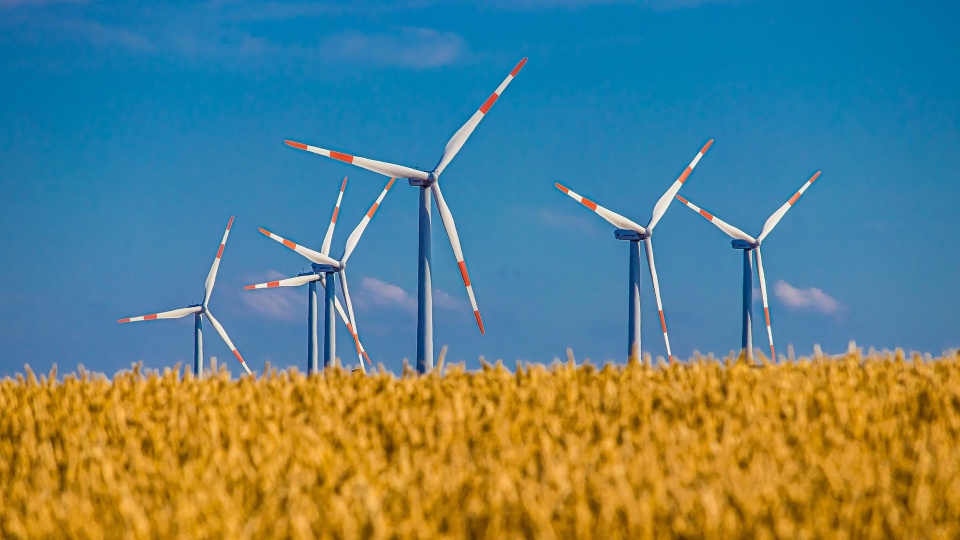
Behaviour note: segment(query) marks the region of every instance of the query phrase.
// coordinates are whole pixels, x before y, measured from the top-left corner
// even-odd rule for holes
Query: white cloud
[[[352,294],[356,306],[379,308],[396,308],[409,313],[415,313],[417,309],[417,301],[416,297],[399,286],[371,277],[361,279],[360,289]],[[436,309],[454,311],[468,311],[466,302],[443,291],[435,288],[433,294],[433,304]]]
[[[284,287],[262,290],[246,290],[240,292],[240,298],[246,306],[261,315],[271,319],[285,321],[300,321],[306,317],[307,307],[306,286],[299,287]],[[260,282],[272,281],[290,277],[275,271],[269,271]]]
[[[319,52],[322,59],[327,62],[372,64],[379,66],[393,66],[420,69],[431,68],[450,64],[462,57],[466,50],[465,40],[456,33],[423,28],[411,28],[407,27],[391,33],[364,33],[356,31],[347,31],[325,38],[321,44]]]
[[[775,296],[789,308],[794,310],[807,309],[818,311],[825,314],[834,314],[838,312],[842,309],[842,305],[833,298],[818,288],[811,287],[804,289],[799,289],[782,280],[778,280],[775,286]]]

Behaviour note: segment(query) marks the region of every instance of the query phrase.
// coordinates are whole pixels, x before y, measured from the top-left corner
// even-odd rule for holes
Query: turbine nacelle
[[[408,182],[410,186],[423,187],[428,187],[437,182],[439,178],[439,173],[433,172],[429,172],[429,177],[425,179],[413,178],[408,178]]]
[[[651,237],[653,231],[647,230],[644,234],[637,231],[626,229],[615,229],[615,238],[619,240],[638,241],[642,241]]]
[[[730,243],[734,249],[745,250],[752,250],[760,246],[760,242],[759,241],[752,243],[745,240],[739,239],[735,239]]]
[[[308,273],[310,274],[333,273],[337,271],[338,269],[332,265],[313,263],[311,264],[312,272]],[[342,263],[341,264],[340,268],[344,268],[346,264]],[[300,275],[306,275],[305,273]]]

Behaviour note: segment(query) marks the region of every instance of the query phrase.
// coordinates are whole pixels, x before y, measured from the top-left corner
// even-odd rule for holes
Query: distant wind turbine
[[[703,156],[713,143],[712,139],[707,142],[680,176],[662,196],[655,205],[649,222],[645,227],[586,198],[558,183],[554,184],[557,188],[592,211],[617,228],[615,235],[616,239],[629,241],[629,274],[628,357],[639,357],[641,349],[640,282],[639,242],[643,241],[657,305],[668,358],[673,360],[664,316],[655,264],[651,238],[655,226],[666,211],[673,199]]]
[[[432,279],[431,212],[431,196],[435,198],[439,213],[452,247],[480,332],[484,334],[484,328],[470,280],[453,217],[443,197],[438,180],[442,172],[459,151],[488,111],[524,65],[528,58],[523,58],[494,92],[461,128],[449,140],[437,165],[430,171],[423,171],[400,165],[370,159],[288,140],[283,141],[289,146],[341,161],[390,177],[407,178],[410,185],[420,187],[419,222],[418,302],[417,372],[424,373],[433,369]]]
[[[202,337],[202,317],[205,315],[249,375],[253,374],[222,326],[210,311],[208,305],[224,249],[234,219],[231,215],[214,261],[205,282],[204,296],[202,303],[174,310],[141,316],[119,319],[117,323],[124,323],[148,320],[181,318],[193,313],[195,317],[195,346],[194,373],[197,377],[202,376],[203,362]]]
[[[743,251],[743,304],[742,327],[742,350],[746,350],[748,358],[753,359],[752,328],[752,265],[751,252],[755,254],[768,337],[772,361],[776,361],[767,293],[760,249],[761,243],[774,228],[787,212],[799,199],[806,190],[820,175],[822,171],[817,171],[792,197],[767,219],[758,237],[753,237],[678,195],[677,199],[715,225],[733,239],[732,247]]]
[[[318,274],[329,274],[329,279],[333,280],[333,272],[338,275],[341,290],[345,300],[350,323],[351,332],[355,342],[361,369],[365,372],[364,361],[365,352],[360,344],[359,333],[352,306],[346,275],[347,262],[354,250],[368,224],[375,214],[385,196],[396,180],[392,177],[379,196],[354,230],[347,239],[343,254],[339,260],[332,258],[325,253],[312,250],[262,228],[258,230],[265,235],[281,243],[311,261],[314,272]],[[329,297],[334,286],[331,282],[327,287],[327,332],[332,333],[329,328],[333,326],[332,317],[329,313],[330,305]],[[328,240],[332,235],[332,224],[328,231],[328,235],[321,250],[329,250]],[[310,276],[300,276],[291,280],[300,280]]]
[[[325,290],[324,353],[324,368],[329,367],[335,360],[336,355],[335,340],[335,319],[332,314],[335,308],[351,334],[359,345],[360,353],[370,362],[369,358],[344,311],[335,293],[335,284],[327,286],[328,280],[332,280],[336,270],[331,266],[328,272],[319,272],[313,269],[298,276],[244,287],[246,290],[272,288],[308,284],[308,374],[318,371],[317,293],[316,285],[319,281]],[[324,255],[329,255],[331,243],[347,181],[344,177],[336,203],[320,252]]]

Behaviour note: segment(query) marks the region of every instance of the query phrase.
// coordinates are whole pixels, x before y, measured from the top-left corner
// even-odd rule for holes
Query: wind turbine
[[[244,287],[246,290],[293,286],[308,284],[308,374],[318,371],[317,295],[316,285],[318,281],[325,289],[324,354],[324,368],[329,367],[335,360],[335,319],[332,314],[335,308],[343,320],[351,334],[359,345],[360,353],[370,362],[369,358],[335,294],[335,285],[327,286],[327,279],[333,279],[335,269],[331,266],[328,272],[319,272],[313,269],[298,276]],[[347,182],[347,177],[344,177],[337,200],[320,252],[324,255],[329,255],[332,238],[337,220],[341,203]]]
[[[366,371],[363,360],[366,355],[360,344],[359,333],[354,314],[346,276],[346,270],[347,262],[354,250],[368,224],[373,217],[383,199],[394,183],[395,179],[391,178],[379,196],[347,239],[343,253],[339,260],[330,257],[323,250],[329,251],[329,239],[332,235],[332,223],[328,230],[328,234],[320,253],[259,227],[261,233],[281,243],[311,261],[314,272],[318,274],[329,274],[332,281],[334,272],[338,275],[341,289],[346,303],[349,322],[348,326],[354,339],[358,354],[361,370]],[[327,298],[326,331],[332,335],[333,320],[330,311],[330,296],[335,294],[332,291],[335,285],[331,283],[326,289]],[[303,279],[310,276],[289,278],[293,280]]]
[[[202,317],[205,315],[248,374],[254,375],[222,326],[210,311],[208,305],[224,249],[234,219],[231,215],[214,261],[206,279],[203,299],[202,303],[174,310],[135,317],[119,319],[117,323],[124,323],[148,320],[181,318],[194,313],[195,323],[195,345],[194,374],[198,377],[202,376],[203,362],[202,339]]]
[[[432,171],[423,171],[400,165],[369,159],[288,140],[283,141],[289,146],[341,161],[390,177],[407,178],[410,185],[420,187],[419,218],[418,310],[417,369],[420,374],[433,369],[432,280],[431,212],[431,196],[436,199],[437,208],[453,250],[480,332],[484,334],[484,328],[470,280],[453,217],[443,197],[438,180],[443,171],[459,151],[488,111],[524,65],[528,58],[523,58],[515,67],[495,91],[471,117],[449,140],[439,161]]]
[[[742,349],[746,350],[749,359],[753,360],[752,327],[752,264],[751,253],[755,253],[766,326],[772,359],[776,361],[765,280],[760,249],[761,243],[774,228],[787,212],[799,199],[806,190],[820,175],[822,171],[817,171],[793,196],[766,220],[759,235],[755,238],[742,231],[680,196],[676,195],[677,199],[715,225],[733,239],[732,247],[743,251],[743,305],[742,328]]]
[[[631,220],[579,195],[559,183],[554,183],[557,188],[592,211],[617,228],[615,234],[616,239],[629,241],[629,276],[628,357],[639,357],[641,340],[639,242],[643,241],[657,305],[668,358],[673,359],[666,327],[655,264],[651,238],[654,228],[663,215],[678,192],[700,160],[714,142],[712,138],[706,143],[679,177],[661,197],[654,207],[651,218],[646,227],[640,225]]]

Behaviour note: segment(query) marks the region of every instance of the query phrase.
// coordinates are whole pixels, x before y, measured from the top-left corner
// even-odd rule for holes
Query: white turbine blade
[[[208,309],[204,309],[204,313],[207,317],[212,325],[230,349],[233,354],[249,375],[254,375],[246,363],[220,323],[216,319]]]
[[[759,245],[755,250],[758,273],[766,325],[772,360],[776,361],[775,349],[772,334],[772,330],[768,304],[768,299],[764,273]]]
[[[644,241],[647,259],[658,309],[661,326],[664,337],[667,355],[669,361],[673,361],[663,310],[659,288],[659,284],[655,266],[652,244],[651,240],[648,236]]]
[[[817,171],[792,197],[773,214],[766,221],[760,234],[758,240],[762,242],[765,237],[770,233],[785,214],[798,200],[805,191],[818,177],[822,171]]]
[[[705,154],[715,140],[711,139],[702,148],[681,175],[662,196],[655,205],[649,224],[647,225],[647,229],[652,230],[666,211],[673,199],[694,169],[700,160]]]
[[[345,263],[355,248],[368,224],[376,212],[385,196],[396,180],[392,177],[381,193],[357,226],[347,239],[343,256],[341,257],[341,261]]]
[[[118,323],[123,323],[143,321],[148,320],[181,318],[191,314],[200,312],[203,309],[199,306],[194,306],[192,307],[182,308],[169,311],[146,315],[120,319],[117,320]]]
[[[459,151],[488,111],[525,64],[528,58],[523,58],[494,92],[460,129],[451,137],[446,146],[443,154],[435,169],[436,174],[439,176]]]
[[[298,244],[273,233],[262,228],[257,228],[261,233],[291,249],[300,254],[309,260],[318,264],[324,264],[339,268],[340,263],[328,256]]]
[[[231,216],[221,242],[216,256],[205,282],[205,291],[202,305],[207,305],[215,283],[217,273],[224,249],[234,218],[234,216]]]
[[[481,334],[484,334],[484,328],[467,269],[453,217],[443,197],[440,189],[439,182],[434,182],[431,187],[441,218],[451,244],[477,323]]]
[[[309,275],[299,276],[252,285],[245,286],[244,290],[262,289],[280,287],[298,286],[321,279],[318,274],[311,274]]]
[[[425,180],[429,179],[429,174],[425,172],[400,165],[378,161],[361,157],[329,150],[300,143],[295,141],[285,140],[286,144],[292,147],[335,159],[390,177],[407,178]]]
[[[633,230],[641,234],[646,234],[646,228],[621,215],[601,206],[558,183],[554,183],[558,189],[597,214],[611,224],[621,229]]]
[[[360,351],[363,356],[372,367],[372,363],[361,342],[346,314],[338,297],[334,296],[334,300],[335,308],[351,335],[355,340],[359,347]],[[321,274],[320,279],[321,285],[326,288],[325,278]],[[335,287],[335,284],[330,285]]]
[[[364,373],[366,373],[363,360],[363,353],[360,345],[357,325],[355,319],[350,295],[344,269],[340,269],[338,273],[339,274],[341,287],[343,293],[352,327],[352,333],[355,343],[361,368]]]
[[[675,197],[684,204],[708,220],[732,238],[744,240],[751,243],[756,243],[755,239],[741,230],[727,223],[687,200],[678,194]]]
[[[338,216],[341,203],[347,182],[347,177],[345,176],[343,180],[334,210],[332,215],[331,220],[324,238],[321,249],[321,253],[324,255],[329,255],[330,246]]]

